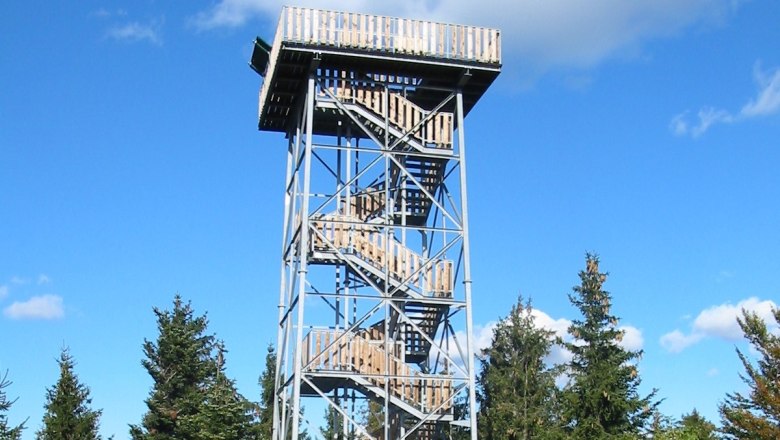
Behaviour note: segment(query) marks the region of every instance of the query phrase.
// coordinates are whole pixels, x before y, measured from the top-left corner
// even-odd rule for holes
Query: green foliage
[[[368,432],[375,436],[383,436],[385,421],[385,414],[384,407],[381,403],[371,400],[369,400],[364,410],[362,424]]]
[[[36,436],[38,440],[68,440],[72,439],[95,440],[102,438],[98,433],[99,419],[102,411],[90,409],[91,400],[89,389],[84,385],[80,383],[74,372],[74,361],[66,347],[61,353],[58,363],[60,370],[60,376],[55,386],[47,390],[45,409],[42,426]]]
[[[325,412],[325,426],[320,428],[320,432],[324,440],[353,440],[357,437],[349,432],[345,438],[344,434],[344,418],[342,414],[333,407],[329,405]]]
[[[258,414],[260,438],[264,440],[270,440],[272,436],[275,386],[275,372],[277,357],[273,346],[269,344],[267,351],[265,362],[265,368],[259,380],[259,384],[261,388],[261,399],[258,406]]]
[[[224,375],[224,347],[213,335],[206,334],[208,322],[205,316],[195,316],[190,303],[184,304],[180,296],[175,295],[172,311],[164,311],[154,308],[159,334],[155,342],[145,340],[143,348],[146,358],[141,362],[155,383],[146,402],[148,410],[140,425],[131,425],[130,432],[133,440],[201,439],[230,440],[260,438],[254,419],[255,406],[238,393],[233,382]]]
[[[722,430],[729,438],[759,440],[780,439],[780,336],[769,331],[767,324],[756,314],[743,310],[743,317],[737,320],[746,337],[758,354],[757,366],[753,364],[740,350],[736,351],[746,371],[741,377],[751,390],[747,396],[740,393],[728,394],[726,400],[719,407],[723,426]],[[780,325],[780,309],[774,309],[772,313],[776,323]]]
[[[273,415],[275,399],[275,373],[276,369],[277,355],[273,346],[269,344],[267,351],[264,370],[259,379],[259,384],[261,388],[261,401],[256,405],[257,419],[256,431],[259,439],[264,440],[269,440],[272,438],[273,422]],[[303,411],[301,409],[298,440],[309,440],[310,436],[302,424],[303,418]],[[288,431],[287,435],[288,439],[292,433]]]
[[[325,422],[324,426],[320,428],[320,432],[324,440],[338,440],[342,432],[342,428],[343,426],[340,413],[329,404],[326,409],[324,418]]]
[[[16,400],[9,400],[6,393],[5,389],[13,383],[7,380],[8,372],[6,371],[0,378],[0,440],[17,440],[21,439],[21,433],[24,428],[24,422],[16,426],[9,426],[9,422],[7,413],[13,405]]]
[[[695,409],[689,414],[683,415],[679,422],[674,423],[664,420],[663,423],[654,423],[653,432],[653,440],[715,440],[719,439],[715,425],[708,421],[703,417]]]
[[[482,369],[478,379],[478,399],[480,406],[478,421],[479,437],[486,439],[549,439],[562,437],[558,403],[558,390],[554,382],[561,369],[555,367],[548,367],[544,361],[550,352],[554,337],[554,332],[536,327],[531,301],[524,304],[520,298],[517,305],[513,307],[508,317],[500,320],[496,327],[491,345],[483,350],[481,358]]]
[[[227,378],[224,372],[224,355],[225,351],[222,343],[218,343],[217,369],[214,377],[210,379],[205,392],[204,400],[197,414],[182,421],[183,424],[189,424],[192,431],[198,432],[198,439],[207,440],[254,439],[260,438],[254,419],[254,405],[237,392],[233,381]]]
[[[618,318],[611,314],[611,295],[601,287],[606,280],[608,274],[599,272],[599,261],[596,255],[586,254],[586,269],[579,274],[581,284],[573,288],[574,293],[569,295],[570,302],[579,309],[583,320],[574,320],[568,330],[574,341],[564,344],[573,356],[569,366],[570,381],[564,392],[564,411],[571,437],[575,439],[598,439],[621,438],[637,435],[647,423],[658,404],[652,402],[655,392],[641,399],[638,394],[640,379],[635,364],[641,356],[641,351],[631,351],[619,346],[625,333],[618,329]]]

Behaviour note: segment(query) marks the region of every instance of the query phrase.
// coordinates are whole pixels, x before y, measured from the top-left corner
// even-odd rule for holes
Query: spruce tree
[[[262,439],[267,440],[272,439],[273,415],[275,396],[275,382],[276,354],[273,346],[269,344],[266,355],[265,362],[265,368],[259,380],[259,384],[261,388],[261,399],[259,403],[259,430]]]
[[[573,288],[574,293],[569,295],[570,302],[582,313],[582,320],[574,320],[568,330],[574,340],[565,344],[573,356],[568,366],[570,381],[564,392],[564,410],[568,428],[573,439],[594,439],[627,438],[637,435],[645,426],[659,403],[652,401],[656,391],[645,397],[640,397],[638,393],[640,379],[636,365],[643,352],[628,350],[620,346],[625,331],[618,330],[618,318],[611,314],[611,294],[602,288],[608,274],[599,272],[599,258],[592,254],[586,254],[586,270],[579,272],[581,284]]]
[[[36,436],[38,440],[96,440],[101,438],[98,432],[99,422],[101,411],[90,409],[91,399],[88,387],[80,383],[74,371],[74,361],[67,348],[63,348],[58,361],[60,373],[57,383],[47,391],[42,427]]]
[[[738,322],[746,337],[758,354],[757,366],[753,364],[738,348],[737,353],[746,371],[740,378],[749,386],[749,394],[733,393],[727,395],[726,401],[721,404],[719,408],[722,419],[723,431],[729,438],[759,440],[780,439],[780,336],[770,331],[766,322],[754,313],[743,310],[743,315]],[[776,323],[780,326],[780,309],[773,309],[772,313]]]
[[[8,412],[16,400],[9,400],[6,393],[5,389],[13,383],[7,379],[8,374],[7,370],[0,378],[0,440],[17,440],[21,439],[21,432],[23,431],[25,422],[15,426],[9,426]]]
[[[190,303],[184,304],[178,293],[174,299],[172,312],[154,308],[159,334],[156,341],[145,340],[143,347],[145,358],[141,363],[153,379],[153,386],[146,403],[148,410],[144,416],[140,425],[131,425],[130,433],[134,440],[197,439],[197,424],[188,422],[198,415],[205,401],[205,391],[210,380],[214,378],[217,367],[212,355],[215,339],[213,335],[206,334],[208,322],[206,316],[196,316]]]
[[[267,351],[264,370],[260,377],[259,382],[261,389],[261,400],[257,406],[257,414],[259,438],[264,440],[272,438],[273,420],[273,414],[275,398],[275,375],[277,355],[273,346],[269,344]],[[299,440],[308,440],[310,437],[307,431],[303,426],[303,408],[301,412],[299,428]],[[288,431],[287,436],[291,437],[291,432]],[[288,411],[290,406],[288,401]],[[289,412],[286,416],[290,417]]]
[[[260,438],[257,426],[254,422],[254,405],[246,399],[236,390],[234,382],[227,377],[225,373],[224,355],[226,351],[221,341],[217,346],[217,356],[215,376],[209,380],[205,391],[203,404],[196,414],[183,418],[181,424],[187,426],[189,432],[198,432],[198,440],[247,440]]]
[[[495,329],[491,345],[482,351],[481,361],[482,369],[478,379],[478,399],[480,406],[478,421],[480,438],[521,440],[561,438],[562,433],[558,408],[558,390],[555,384],[556,377],[560,372],[560,368],[548,366],[545,361],[550,352],[554,338],[554,332],[537,327],[530,300],[524,304],[520,298],[507,317],[499,321]]]

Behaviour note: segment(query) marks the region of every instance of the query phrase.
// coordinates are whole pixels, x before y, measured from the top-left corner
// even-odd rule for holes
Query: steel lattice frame
[[[456,135],[451,150],[418,149],[411,145],[411,134],[392,136],[387,97],[384,101],[384,126],[368,123],[358,106],[335,97],[327,84],[333,73],[314,67],[308,79],[301,106],[296,110],[294,127],[289,130],[277,342],[276,393],[273,421],[274,439],[298,438],[304,401],[319,399],[342,416],[344,437],[351,433],[366,438],[448,438],[452,426],[470,429],[472,440],[476,440],[475,363],[472,335],[471,292],[463,96],[457,88],[428,115],[434,115],[443,107],[454,108]],[[448,258],[454,262],[451,298],[426,291],[426,276],[433,264]],[[338,238],[366,230],[384,249],[384,261],[363,263],[356,244],[338,245]],[[396,279],[391,270],[393,247],[409,249],[425,261],[415,273],[406,273],[406,279]],[[419,169],[408,168],[409,157],[445,163],[440,182],[433,192],[421,181]],[[408,224],[405,195],[414,190],[430,200],[430,213],[423,224]],[[354,216],[355,201],[366,194],[379,195],[384,206],[380,215],[365,220]],[[368,80],[388,96],[416,86],[375,76]],[[383,416],[381,432],[371,431],[360,415],[368,400],[375,402],[373,409]],[[407,339],[413,337],[429,351],[423,360],[399,363],[409,359]],[[320,121],[338,121],[339,131],[336,136],[319,134]],[[369,361],[384,365],[384,371],[361,371],[370,362],[356,354],[357,347],[375,358]],[[435,331],[422,327],[436,309]],[[378,331],[376,340],[357,335]],[[377,359],[377,353],[384,353],[384,361]]]

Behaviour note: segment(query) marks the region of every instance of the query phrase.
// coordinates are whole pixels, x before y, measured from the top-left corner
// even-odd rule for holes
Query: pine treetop
[[[57,383],[52,387],[47,389],[45,408],[42,427],[37,433],[37,440],[68,440],[76,438],[86,440],[96,440],[101,438],[98,432],[99,422],[101,411],[89,408],[92,402],[89,389],[79,381],[74,371],[75,362],[68,348],[63,348],[58,361],[60,373]]]
[[[603,438],[628,434],[637,434],[650,417],[658,403],[652,403],[655,391],[643,399],[637,394],[640,381],[636,363],[643,352],[628,350],[620,345],[625,333],[618,328],[619,319],[611,313],[611,294],[602,288],[609,274],[599,271],[599,257],[589,253],[586,257],[586,268],[579,273],[580,285],[575,287],[569,297],[572,304],[579,309],[583,319],[574,320],[568,330],[574,340],[564,345],[573,354],[569,366],[570,382],[565,392],[567,416],[574,438]]]

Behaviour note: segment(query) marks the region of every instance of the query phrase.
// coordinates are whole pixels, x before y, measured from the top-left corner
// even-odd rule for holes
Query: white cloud
[[[572,324],[570,320],[564,318],[554,319],[544,312],[537,309],[532,309],[532,313],[534,317],[535,323],[538,327],[546,329],[555,332],[556,336],[565,337],[567,334],[568,327]]]
[[[670,123],[670,130],[677,136],[689,135],[696,138],[702,135],[712,126],[718,124],[729,124],[739,122],[751,118],[770,115],[776,113],[780,110],[780,67],[767,72],[762,71],[759,62],[755,68],[754,76],[759,88],[756,98],[750,100],[735,114],[725,110],[711,107],[704,107],[697,112],[697,121],[689,121],[688,110],[673,117]]]
[[[522,57],[524,64],[543,70],[550,67],[588,67],[620,54],[634,54],[646,40],[675,35],[687,27],[700,23],[715,23],[741,3],[733,0],[590,0],[586,2],[572,2],[568,0],[494,0],[488,8],[484,3],[467,0],[436,0],[423,2],[416,0],[399,0],[395,2],[378,2],[370,0],[344,0],[340,1],[305,0],[298,2],[299,6],[409,17],[421,17],[430,20],[494,27],[502,29],[505,52]],[[200,30],[238,27],[258,18],[276,20],[285,1],[279,0],[220,0],[217,4],[193,17],[192,22]]]
[[[3,312],[5,316],[14,319],[55,319],[64,317],[63,301],[61,297],[56,295],[35,296],[24,302],[16,302],[5,308]]]
[[[9,289],[8,286],[4,285],[0,285],[0,299],[1,299],[5,298],[8,294],[9,293]]]
[[[51,283],[51,279],[45,274],[39,274],[38,278],[37,279],[37,284],[40,285],[47,284]]]
[[[624,332],[623,338],[620,344],[624,349],[631,351],[637,351],[642,349],[644,341],[641,331],[635,327],[631,326],[623,326],[619,328]]]
[[[660,345],[669,352],[678,353],[690,346],[700,341],[705,336],[701,334],[693,334],[687,335],[676,329],[675,330],[664,335],[660,339]]]
[[[478,354],[491,345],[497,321],[491,321],[484,326],[476,325],[473,332],[474,352]],[[462,332],[455,332],[461,335],[465,334]],[[461,338],[460,341],[465,341],[465,338]]]
[[[157,45],[162,45],[161,29],[162,25],[162,20],[157,20],[146,24],[142,24],[138,22],[132,22],[110,28],[107,32],[107,36],[112,39],[133,42],[141,42],[145,41]]]
[[[204,11],[198,14],[192,19],[192,23],[198,28],[202,30],[207,30],[222,27],[237,27],[242,25],[251,19],[257,16],[268,15],[272,15],[274,8],[278,14],[281,9],[281,4],[277,6],[275,2],[252,0],[222,0],[207,11]]]
[[[538,309],[531,309],[537,327],[553,331],[554,335],[568,341],[573,340],[567,331],[572,322],[564,317],[556,319]],[[491,345],[497,321],[491,321],[484,325],[475,326],[473,339],[475,346],[475,353],[479,354],[484,349]],[[628,325],[618,328],[625,333],[619,344],[625,349],[634,351],[643,349],[644,341],[641,330],[635,327]],[[561,364],[569,362],[572,358],[572,353],[564,347],[554,343],[546,360],[550,364]],[[454,359],[459,357],[455,343],[450,343],[450,354]],[[465,343],[464,332],[457,332],[458,342]]]
[[[720,373],[718,369],[713,367],[714,368],[710,368],[706,373],[706,376],[709,377],[715,377],[719,375]]]
[[[674,353],[678,353],[686,348],[699,342],[707,337],[714,337],[730,341],[738,341],[743,335],[736,319],[742,316],[742,309],[755,313],[767,323],[773,331],[777,331],[771,310],[778,306],[771,300],[760,300],[754,296],[735,304],[723,304],[710,307],[700,312],[693,322],[691,332],[687,335],[677,329],[662,336],[659,343],[667,350]]]
[[[737,317],[741,316],[743,309],[757,314],[768,323],[774,323],[772,308],[778,307],[773,301],[769,300],[762,301],[755,297],[752,297],[742,301],[735,305],[727,304],[711,307],[701,312],[694,321],[693,325],[694,331],[700,332],[710,336],[718,337],[732,341],[736,341],[742,337],[742,332],[737,322]]]

